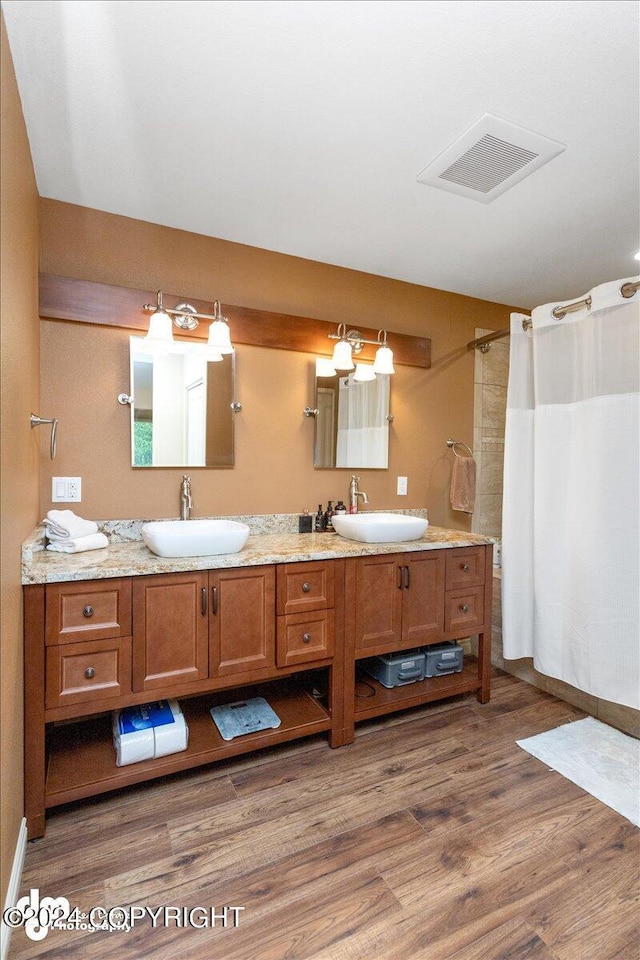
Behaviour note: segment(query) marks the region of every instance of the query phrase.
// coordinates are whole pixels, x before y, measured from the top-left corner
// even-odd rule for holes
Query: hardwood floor
[[[37,943],[18,928],[12,935],[9,959],[90,960],[285,960],[636,960],[640,955],[638,920],[639,832],[629,822],[519,748],[514,741],[584,716],[579,710],[508,675],[494,671],[491,702],[483,707],[471,696],[363,725],[352,745],[331,751],[322,736],[50,812],[45,839],[28,845],[21,893],[37,887],[41,896],[63,896],[83,912],[95,907],[207,908],[242,907],[237,928],[217,918],[215,927],[204,926],[205,911],[192,912],[198,928],[140,918],[129,931],[52,930]]]

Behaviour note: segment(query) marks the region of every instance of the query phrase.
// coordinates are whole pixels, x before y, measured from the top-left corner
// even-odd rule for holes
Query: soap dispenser
[[[324,515],[324,530],[327,532],[334,532],[334,529],[332,520],[334,512],[333,506],[333,502],[329,499],[327,509]]]

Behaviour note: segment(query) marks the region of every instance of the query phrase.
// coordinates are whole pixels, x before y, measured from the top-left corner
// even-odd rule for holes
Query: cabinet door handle
[[[304,633],[302,637],[303,644],[304,643],[310,643],[311,639],[311,634],[309,633]]]
[[[467,572],[469,571],[469,565],[470,564],[464,563],[460,565],[462,571]]]
[[[405,585],[408,590],[410,587],[410,568],[409,566],[405,566],[406,576],[406,583]]]
[[[89,679],[93,679],[95,676],[95,670],[93,667],[89,667],[85,670],[84,674],[85,678]]]
[[[469,609],[468,605],[464,604],[460,604],[459,607],[459,608],[463,613],[467,613]]]
[[[207,611],[207,589],[202,587],[201,594],[201,615],[206,617]]]
[[[398,570],[398,589],[403,589],[404,583],[404,567],[399,565]]]
[[[84,617],[89,618],[93,616],[94,612],[94,607],[91,605],[86,605],[83,609],[83,615]]]
[[[218,611],[218,596],[217,587],[212,587],[212,612],[215,616]]]
[[[302,586],[302,589],[304,593],[308,593],[311,589],[311,587],[310,583],[306,582],[304,582]]]

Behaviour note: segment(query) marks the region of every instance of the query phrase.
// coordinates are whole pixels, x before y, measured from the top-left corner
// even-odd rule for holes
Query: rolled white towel
[[[103,548],[108,546],[109,542],[106,536],[101,533],[96,533],[91,535],[75,538],[71,538],[64,540],[57,540],[50,542],[45,549],[51,551],[69,553],[75,553]]]
[[[95,522],[83,519],[74,514],[72,510],[50,510],[43,522],[47,526],[46,535],[50,540],[61,541],[72,540],[98,533],[98,526]]]

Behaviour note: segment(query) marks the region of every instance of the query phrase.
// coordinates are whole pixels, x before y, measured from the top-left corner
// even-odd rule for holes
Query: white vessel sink
[[[222,519],[196,519],[186,520],[153,521],[142,526],[142,538],[148,548],[157,555],[163,557],[192,557],[235,553],[241,550],[247,541],[250,531],[247,525],[235,521]]]
[[[332,519],[334,530],[344,538],[368,543],[403,542],[419,539],[424,533],[428,526],[428,520],[399,514],[375,513],[365,513],[349,515],[334,515]]]

